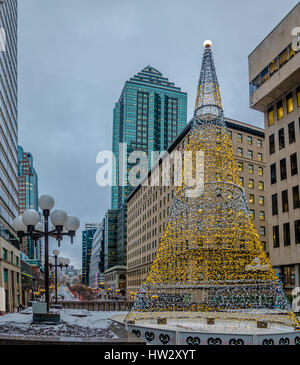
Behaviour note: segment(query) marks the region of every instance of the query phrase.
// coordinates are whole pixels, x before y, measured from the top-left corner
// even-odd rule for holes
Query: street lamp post
[[[50,271],[54,266],[55,270],[55,304],[57,304],[57,269],[59,266],[62,270],[63,267],[67,268],[69,266],[70,260],[67,258],[61,258],[63,257],[58,258],[59,252],[58,250],[53,250],[54,260],[54,264],[50,263],[49,264]]]
[[[49,310],[49,237],[55,238],[58,242],[58,246],[60,246],[60,242],[63,238],[66,235],[71,237],[71,243],[73,243],[73,239],[76,231],[80,225],[79,218],[68,216],[67,213],[61,210],[55,210],[50,214],[51,209],[54,207],[54,199],[48,195],[44,195],[39,198],[39,206],[42,211],[44,219],[44,227],[39,221],[39,216],[38,212],[32,209],[29,209],[24,212],[22,216],[18,216],[13,223],[13,228],[17,233],[20,240],[25,236],[30,237],[33,241],[44,237],[45,249],[45,297],[47,305],[47,313]],[[53,229],[49,231],[49,217],[54,227]],[[65,227],[66,231],[63,231]]]

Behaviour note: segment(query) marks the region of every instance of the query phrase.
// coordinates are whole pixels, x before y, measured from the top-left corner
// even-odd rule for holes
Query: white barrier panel
[[[300,331],[296,332],[275,334],[255,335],[233,334],[203,333],[193,332],[184,332],[172,331],[155,328],[150,328],[132,325],[127,325],[127,330],[132,334],[141,339],[145,340],[146,343],[150,345],[226,345],[300,345]]]

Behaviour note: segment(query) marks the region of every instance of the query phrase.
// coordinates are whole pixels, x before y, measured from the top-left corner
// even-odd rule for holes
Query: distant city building
[[[18,214],[18,153],[17,149],[18,141],[18,136],[17,79],[17,0],[6,0],[0,6],[1,25],[5,28],[6,36],[6,52],[0,51],[0,77],[1,81],[0,94],[0,131],[1,133],[0,144],[0,235],[7,240],[15,234],[12,227],[13,221]]]
[[[160,239],[164,232],[168,221],[177,187],[174,184],[174,160],[170,157],[170,186],[151,186],[151,180],[153,176],[162,176],[162,167],[168,155],[167,154],[154,164],[140,185],[128,196],[128,227],[127,262],[127,299],[133,299],[132,293],[138,293],[139,288],[146,278],[159,247]],[[264,130],[255,126],[242,122],[225,118],[226,125],[231,136],[235,160],[238,168],[239,177],[244,189],[250,213],[261,240],[265,247],[268,232],[265,219],[267,208],[265,182],[265,148]],[[190,121],[167,151],[171,155],[176,151],[180,151],[183,156],[186,146],[188,145],[191,126]],[[149,182],[143,186],[144,181]]]
[[[293,288],[300,286],[300,175],[299,165],[300,155],[300,53],[297,49],[297,42],[293,39],[292,32],[295,28],[300,26],[300,2],[292,10],[254,50],[249,56],[250,107],[264,113],[265,130],[267,147],[266,152],[266,196],[269,206],[266,218],[268,232],[267,248],[271,261],[283,283],[286,290],[290,293]]]
[[[86,230],[82,231],[82,283],[86,285],[89,285],[89,278],[90,262],[92,246],[93,241],[93,237],[95,233],[98,228],[98,224],[94,223],[88,223],[85,225],[85,229]]]
[[[38,211],[38,177],[36,172],[33,166],[33,157],[31,153],[25,152],[21,146],[18,146],[18,177],[19,185],[18,183],[19,199],[19,214],[21,215],[25,210],[29,209],[33,209]],[[40,241],[36,243],[30,238],[23,238],[23,239],[20,245],[20,250],[28,256],[29,260],[34,260],[39,261],[41,252]]]
[[[93,288],[104,288],[104,257],[105,235],[105,219],[103,219],[95,233],[93,237],[92,249],[91,254],[90,262],[89,281],[89,286]]]

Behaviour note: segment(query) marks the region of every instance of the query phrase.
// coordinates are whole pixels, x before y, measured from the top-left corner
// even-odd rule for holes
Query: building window
[[[243,163],[242,162],[238,162],[238,169],[239,171],[243,171]]]
[[[271,185],[276,183],[277,182],[276,171],[276,163],[273,163],[270,167],[271,183]]]
[[[292,93],[289,93],[286,98],[287,113],[289,113],[293,112],[294,108],[293,101],[293,97]]]
[[[243,177],[239,177],[239,180],[242,186],[244,186],[244,178]]]
[[[262,153],[258,153],[257,157],[258,161],[262,161],[263,160],[263,156]]]
[[[298,87],[296,92],[297,94],[297,106],[300,107],[300,87]]]
[[[285,147],[285,143],[284,128],[282,128],[278,131],[279,145],[279,150],[284,148]]]
[[[283,117],[283,105],[282,101],[278,101],[280,102],[277,102],[277,120],[281,120]]]
[[[272,214],[273,216],[278,214],[278,201],[277,194],[273,194],[272,197]]]
[[[253,159],[253,151],[249,150],[248,151],[248,157],[249,159]]]
[[[253,174],[254,170],[254,166],[252,164],[248,164],[248,172],[251,174]]]
[[[295,153],[290,156],[291,170],[291,175],[293,176],[297,174],[298,173],[297,160],[297,154]]]
[[[259,196],[259,204],[262,206],[264,206],[264,196]]]
[[[237,140],[238,142],[242,142],[243,139],[242,134],[238,133],[237,136]]]
[[[251,209],[249,210],[250,214],[250,218],[253,219],[255,218],[255,211]]]
[[[275,153],[275,138],[274,134],[273,134],[269,136],[269,151],[270,155],[274,153]]]
[[[254,180],[253,179],[249,179],[249,182],[248,187],[252,189],[254,188]]]
[[[271,76],[278,71],[278,58],[276,57],[269,65],[269,70],[270,76]]]
[[[288,203],[288,192],[287,190],[283,190],[281,196],[282,194],[282,210],[283,214],[284,212],[288,212],[289,208]]]
[[[263,168],[262,167],[258,167],[258,174],[259,176],[263,176]]]
[[[248,144],[252,145],[253,141],[252,142],[252,137],[250,136],[248,136],[247,139]]]
[[[264,183],[261,181],[259,181],[259,190],[262,191],[264,190]]]
[[[262,226],[260,228],[260,234],[261,236],[265,236],[265,228],[266,227]]]
[[[249,194],[249,202],[250,204],[254,204],[254,194]]]
[[[261,139],[257,139],[257,146],[260,148],[262,148],[262,140]]]
[[[300,220],[296,220],[294,223],[295,235],[295,243],[298,244],[300,243]]]
[[[274,123],[274,112],[273,107],[272,107],[268,109],[268,125],[269,127],[273,125]]]
[[[284,246],[289,246],[290,244],[290,227],[289,223],[285,223],[284,225],[283,223],[283,232],[284,242]]]
[[[294,121],[292,122],[288,125],[289,144],[291,144],[295,142],[295,125]]]
[[[260,211],[260,221],[264,221],[265,219],[265,212],[264,211]]]
[[[6,284],[8,281],[8,269],[5,269],[4,267],[3,272],[3,280]]]
[[[297,185],[298,186],[294,186],[292,190],[293,194],[293,208],[296,209],[300,207],[300,201],[299,190],[299,186]]]
[[[288,62],[289,58],[288,48],[287,48],[279,54],[279,68],[283,67],[287,62]]]
[[[243,156],[243,149],[239,147],[237,150],[238,154],[238,156]]]
[[[7,260],[7,256],[8,252],[4,247],[2,250],[2,258],[5,260]]]
[[[281,160],[280,161],[280,172],[281,180],[285,180],[287,176],[286,165],[286,160],[285,158]]]
[[[279,237],[279,226],[277,225],[278,226],[273,226],[273,247],[276,248],[280,246]]]

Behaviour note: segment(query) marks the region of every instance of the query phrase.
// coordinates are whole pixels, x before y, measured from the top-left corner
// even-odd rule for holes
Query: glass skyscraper
[[[12,226],[13,220],[18,214],[18,163],[17,138],[18,134],[17,97],[17,0],[6,0],[0,4],[0,26],[5,30],[6,38],[6,49],[0,51],[0,235],[8,240],[14,233]]]
[[[82,233],[82,283],[85,285],[89,285],[89,278],[90,266],[91,254],[93,242],[93,237],[99,226],[99,224],[93,223],[86,223],[85,225],[85,229]]]
[[[114,178],[115,184],[112,188],[111,205],[112,209],[120,209],[124,204],[128,195],[132,191],[133,187],[128,184],[124,186],[119,186],[119,164],[124,167],[125,174],[129,170],[130,164],[124,165],[120,159],[122,153],[119,149],[119,143],[127,144],[127,148],[123,153],[128,155],[134,151],[145,151],[148,156],[149,168],[151,163],[151,152],[156,151],[160,152],[165,151],[184,127],[186,123],[187,111],[187,94],[177,87],[165,77],[157,70],[150,66],[146,66],[143,70],[126,82],[118,102],[115,105],[113,115],[113,152],[116,158],[116,167],[114,171]]]
[[[30,209],[35,209],[38,213],[38,177],[36,172],[33,166],[33,157],[31,153],[25,152],[21,146],[18,146],[18,172],[19,188],[18,186],[19,194],[19,214],[22,214],[25,210]],[[27,237],[23,239],[20,246],[20,250],[28,256],[30,260],[40,260],[40,252],[41,254],[40,241],[36,247],[34,241]]]
[[[187,112],[187,93],[183,92],[152,66],[147,66],[128,81],[126,81],[118,101],[115,105],[113,113],[113,152],[116,160],[116,164],[113,173],[113,183],[111,195],[111,210],[109,210],[110,219],[113,223],[114,229],[107,225],[104,261],[106,286],[117,288],[123,291],[124,287],[121,281],[125,278],[127,251],[127,206],[126,199],[135,187],[127,183],[129,170],[139,161],[128,162],[128,158],[131,152],[141,151],[146,153],[148,165],[141,170],[138,177],[142,178],[147,172],[153,162],[158,158],[160,153],[166,150],[184,128],[186,124]],[[113,282],[111,278],[120,278]]]

